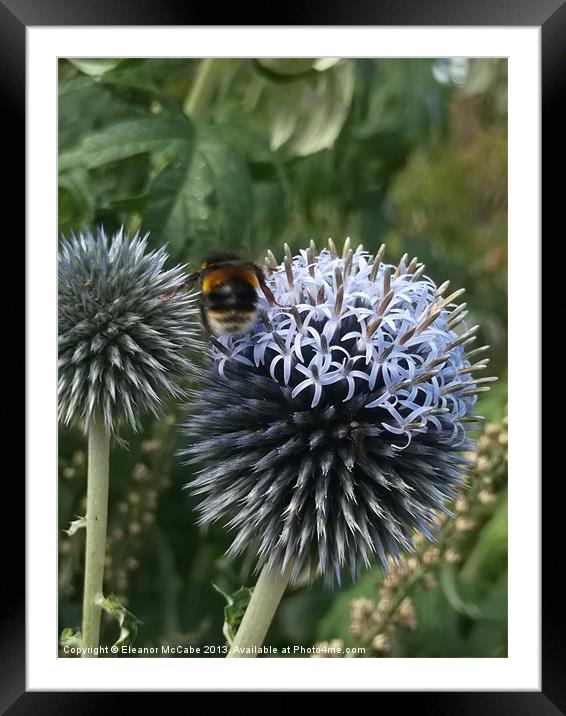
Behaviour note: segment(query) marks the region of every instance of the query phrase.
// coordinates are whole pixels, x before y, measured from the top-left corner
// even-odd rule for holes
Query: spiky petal
[[[339,581],[345,567],[354,573],[376,561],[386,568],[387,558],[412,548],[411,535],[416,528],[433,538],[434,516],[453,497],[466,465],[460,452],[469,448],[469,418],[479,389],[465,351],[477,330],[449,324],[461,311],[455,303],[460,291],[444,297],[419,263],[404,257],[397,266],[384,265],[382,248],[376,258],[347,244],[340,258],[332,242],[317,257],[312,247],[274,267],[267,282],[280,306],[271,306],[260,297],[260,318],[249,334],[220,338],[213,346],[214,363],[207,372],[183,428],[190,444],[181,453],[200,470],[188,485],[194,494],[203,496],[199,507],[202,524],[222,519],[236,534],[229,551],[256,550],[260,564],[294,564],[293,579],[303,570],[328,582]]]

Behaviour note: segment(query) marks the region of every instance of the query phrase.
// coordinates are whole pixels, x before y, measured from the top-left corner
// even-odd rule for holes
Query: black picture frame
[[[397,3],[357,0],[342,3],[310,2],[308,7],[278,6],[279,16],[268,18],[237,3],[222,10],[223,24],[247,25],[268,24],[274,25],[475,26],[535,26],[541,29],[542,110],[543,224],[549,237],[554,213],[560,211],[564,202],[563,190],[565,117],[560,100],[566,80],[566,0],[426,0],[401,0]],[[25,217],[24,183],[26,26],[120,25],[207,25],[219,15],[219,7],[189,0],[182,2],[142,0],[99,0],[93,2],[66,0],[0,0],[0,95],[3,100],[2,131],[6,144],[16,147],[11,164],[3,164],[9,176],[7,206],[12,213],[18,205],[22,210],[20,216]],[[566,653],[563,628],[565,608],[561,583],[563,558],[558,554],[564,542],[561,501],[553,496],[552,478],[561,479],[560,470],[553,469],[543,492],[543,533],[542,690],[538,692],[427,692],[379,693],[377,706],[381,711],[392,698],[397,709],[415,704],[421,714],[449,715],[504,714],[548,716],[566,713]],[[11,526],[9,535],[4,542],[4,576],[9,575],[10,590],[0,617],[0,712],[15,714],[97,713],[114,701],[116,708],[127,703],[121,694],[73,692],[27,692],[25,684],[25,634],[24,549],[23,528]],[[4,481],[6,505],[24,505],[24,481],[16,473]],[[527,350],[538,350],[539,336],[526,334]],[[8,298],[9,304],[22,303],[18,295]],[[530,385],[540,377],[529,375],[525,378]],[[525,272],[529,270],[529,256],[525,258]],[[155,699],[154,694],[144,694],[144,699]],[[21,539],[17,540],[15,529],[20,530]],[[533,252],[539,249],[533,240]],[[561,228],[555,236],[564,235]]]

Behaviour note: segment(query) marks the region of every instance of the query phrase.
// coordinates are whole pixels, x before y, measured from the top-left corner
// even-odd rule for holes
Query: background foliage
[[[341,60],[321,59],[203,60],[173,59],[61,60],[59,91],[59,222],[62,235],[89,225],[150,231],[153,245],[167,243],[173,259],[196,264],[215,249],[234,251],[260,262],[269,247],[278,255],[285,240],[295,251],[313,239],[320,244],[330,236],[339,244],[348,235],[372,251],[387,242],[386,258],[395,261],[405,252],[419,257],[439,283],[449,277],[455,288],[465,286],[473,323],[482,323],[480,342],[491,344],[492,372],[502,379],[481,404],[481,413],[498,426],[477,456],[478,466],[462,517],[474,523],[459,536],[452,523],[446,528],[446,546],[460,556],[447,570],[444,551],[407,592],[395,587],[401,599],[410,593],[415,619],[406,606],[404,629],[386,628],[387,649],[368,648],[367,656],[504,656],[506,652],[507,589],[506,426],[503,422],[506,393],[507,72],[505,60]],[[143,438],[123,430],[128,449],[116,445],[113,452],[105,594],[115,593],[141,621],[135,644],[222,644],[224,598],[219,590],[229,593],[254,584],[253,564],[225,559],[229,537],[221,527],[205,530],[194,527],[191,498],[181,491],[189,476],[175,456],[179,406],[172,406],[165,419],[146,423]],[[310,646],[321,639],[357,643],[356,620],[368,619],[388,594],[378,570],[370,570],[359,584],[345,583],[336,593],[305,585],[287,592],[269,636],[270,644]],[[60,431],[60,628],[80,624],[83,532],[68,536],[62,529],[84,511],[86,454],[82,434]],[[103,642],[114,643],[120,630],[109,617],[103,622]],[[401,625],[400,612],[390,609],[389,623]],[[493,496],[482,503],[481,489]]]

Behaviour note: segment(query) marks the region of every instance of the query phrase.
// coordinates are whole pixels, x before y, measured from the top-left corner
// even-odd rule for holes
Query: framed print
[[[27,373],[26,552],[6,578],[10,600],[2,633],[2,706],[9,713],[79,708],[86,691],[380,691],[380,697],[414,699],[429,712],[561,713],[565,707],[556,562],[557,504],[542,490],[540,417],[541,149],[546,172],[560,161],[559,95],[565,10],[558,1],[526,7],[406,4],[403,13],[363,7],[296,13],[293,24],[208,25],[204,8],[111,6],[1,4],[7,137],[21,136],[25,105]],[[26,592],[17,597],[24,561]],[[89,693],[101,707],[109,695]]]

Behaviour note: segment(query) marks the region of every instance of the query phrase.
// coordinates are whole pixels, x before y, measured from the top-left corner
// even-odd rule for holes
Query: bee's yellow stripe
[[[234,277],[242,278],[256,288],[260,287],[256,274],[252,271],[243,267],[235,266],[227,266],[213,270],[204,276],[202,283],[202,291],[207,294],[217,286],[227,282]]]

